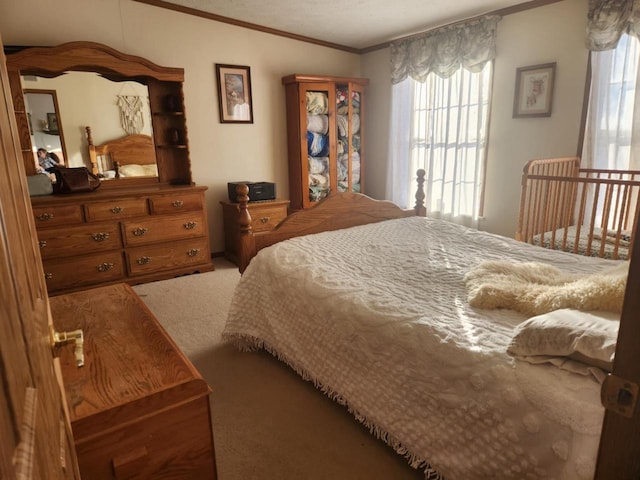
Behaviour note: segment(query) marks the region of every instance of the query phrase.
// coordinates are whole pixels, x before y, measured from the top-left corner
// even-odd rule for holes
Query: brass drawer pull
[[[183,206],[184,204],[185,203],[181,200],[176,200],[172,202],[172,206],[178,208]]]
[[[136,263],[139,265],[143,265],[147,264],[151,262],[151,258],[146,256],[144,256],[136,259]]]
[[[264,224],[269,222],[270,218],[271,217],[266,216],[261,218],[260,217],[260,221]]]
[[[191,248],[187,253],[188,256],[190,257],[194,257],[200,254],[200,249],[195,248]]]
[[[92,239],[97,242],[101,242],[106,240],[109,239],[110,235],[109,233],[101,232],[97,233],[91,234]]]
[[[54,275],[52,274],[54,273],[45,273],[45,275],[44,276],[46,280],[48,280],[52,279]]]
[[[114,265],[113,263],[102,263],[96,267],[99,272],[106,272],[112,269],[113,269]]]
[[[117,206],[110,209],[110,211],[114,214],[118,214],[122,212],[124,208]]]
[[[46,221],[50,220],[54,218],[54,214],[48,213],[42,213],[44,214],[37,215],[36,218],[41,221]]]
[[[141,236],[145,235],[148,231],[148,228],[140,227],[136,227],[132,232],[134,236]]]
[[[184,228],[188,230],[192,230],[193,229],[197,226],[197,222],[188,222],[184,224]]]
[[[47,241],[45,240],[40,240],[38,243],[40,248],[43,248],[47,246]]]

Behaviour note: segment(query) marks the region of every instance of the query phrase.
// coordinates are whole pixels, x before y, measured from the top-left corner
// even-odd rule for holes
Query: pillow
[[[587,312],[570,309],[561,309],[533,317],[521,323],[515,330],[507,350],[508,353],[520,359],[534,363],[551,363],[562,368],[573,371],[579,370],[583,367],[594,367],[609,373],[612,369],[619,325],[619,314],[607,312]],[[582,374],[594,374],[600,381],[605,375],[600,375],[591,368],[582,368]]]
[[[143,173],[144,171],[144,176],[157,176],[158,174],[157,164],[149,164],[147,165],[142,165]]]
[[[144,170],[142,166],[137,164],[130,164],[124,165],[119,167],[118,171],[121,177],[125,177],[145,176]]]

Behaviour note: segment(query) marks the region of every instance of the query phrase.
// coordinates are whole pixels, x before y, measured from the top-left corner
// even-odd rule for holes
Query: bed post
[[[239,228],[239,250],[238,254],[239,260],[239,271],[242,274],[248,265],[251,259],[255,254],[255,238],[254,240],[251,224],[252,220],[248,208],[249,197],[248,196],[249,190],[248,186],[244,184],[236,185],[236,196],[239,204],[238,207],[240,215],[238,220]]]
[[[416,215],[424,217],[426,216],[426,208],[424,204],[425,195],[424,188],[425,175],[426,173],[424,169],[418,169],[417,172],[417,188],[415,197],[416,201],[415,208]]]
[[[91,128],[90,126],[86,126],[85,128],[87,136],[88,146],[92,173],[96,175],[98,174],[97,158],[93,141],[92,137]]]

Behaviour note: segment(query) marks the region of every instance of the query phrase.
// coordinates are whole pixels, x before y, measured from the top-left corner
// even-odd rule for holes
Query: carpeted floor
[[[243,353],[221,342],[220,337],[233,291],[240,277],[236,267],[224,259],[215,258],[216,271],[134,286],[135,290],[214,390],[211,397],[212,417],[218,474],[219,480],[407,480],[424,478],[422,473],[411,468],[404,459],[381,441],[376,439],[346,411],[269,354],[263,352]]]

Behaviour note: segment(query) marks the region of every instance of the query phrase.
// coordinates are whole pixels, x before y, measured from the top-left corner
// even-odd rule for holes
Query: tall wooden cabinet
[[[328,195],[338,192],[364,192],[363,183],[364,151],[363,147],[365,94],[364,89],[369,79],[359,78],[292,74],[282,79],[286,92],[289,170],[290,209],[294,211],[311,207]]]

